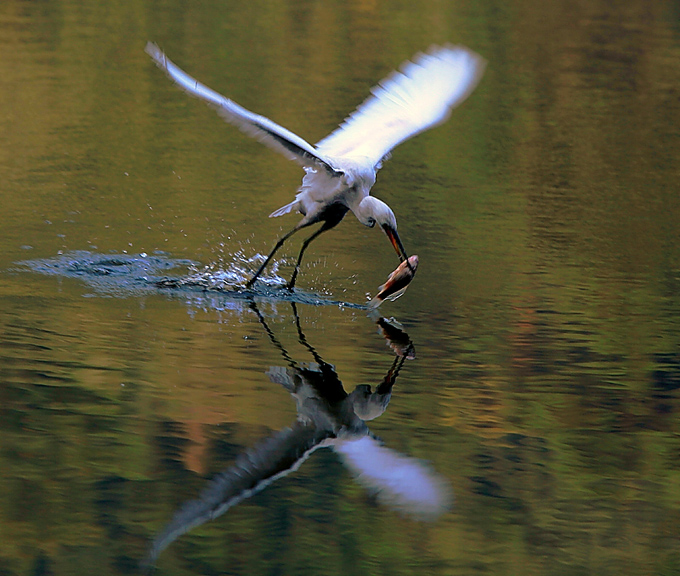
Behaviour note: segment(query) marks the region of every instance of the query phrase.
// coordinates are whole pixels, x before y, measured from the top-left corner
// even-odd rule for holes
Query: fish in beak
[[[381,305],[384,300],[394,300],[402,295],[406,290],[414,276],[418,265],[418,255],[413,255],[402,262],[389,276],[385,284],[379,287],[379,292],[369,303],[369,308],[374,309]]]

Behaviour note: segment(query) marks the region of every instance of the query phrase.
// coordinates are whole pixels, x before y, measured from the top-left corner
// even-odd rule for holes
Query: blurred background
[[[400,146],[379,173],[373,194],[391,204],[408,252],[420,255],[419,273],[403,298],[381,309],[401,322],[415,345],[416,359],[404,362],[387,412],[369,426],[392,450],[425,462],[451,484],[456,503],[435,521],[419,522],[379,504],[328,449],[317,452],[295,472],[172,544],[158,559],[158,574],[556,574],[680,574],[680,87],[680,7],[677,2],[426,0],[127,2],[2,0],[0,12],[0,574],[134,574],[148,546],[182,502],[196,497],[207,482],[249,447],[296,420],[291,395],[264,373],[286,362],[248,305],[199,293],[116,293],[61,274],[40,275],[20,263],[72,254],[158,255],[218,271],[270,248],[296,217],[266,218],[293,198],[303,171],[225,123],[210,108],[178,91],[143,51],[147,41],[157,42],[178,65],[207,85],[315,143],[334,129],[390,70],[433,43],[463,43],[490,61],[480,85],[447,123]],[[350,303],[364,303],[398,262],[383,234],[361,226],[352,215],[310,247],[297,284],[301,290]],[[345,306],[298,306],[300,326],[309,344],[335,368],[348,393],[359,384],[379,385],[395,356],[364,311]],[[260,311],[294,360],[311,362],[288,302],[264,301]],[[298,239],[281,255],[280,272],[286,278],[299,245]]]

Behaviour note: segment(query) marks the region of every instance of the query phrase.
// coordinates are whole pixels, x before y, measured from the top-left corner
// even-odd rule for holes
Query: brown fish
[[[408,360],[412,360],[416,358],[415,348],[410,338],[404,329],[402,325],[393,318],[387,319],[380,316],[376,322],[379,328],[379,333],[383,335],[389,346],[395,353],[398,357],[404,357]]]
[[[376,308],[385,300],[394,300],[403,294],[414,276],[418,265],[418,255],[413,255],[401,263],[389,276],[385,284],[379,287],[379,293],[368,303],[369,307]]]

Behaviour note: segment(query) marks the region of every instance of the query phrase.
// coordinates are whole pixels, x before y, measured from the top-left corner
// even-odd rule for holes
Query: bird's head
[[[382,201],[372,196],[366,196],[359,204],[358,209],[355,213],[360,222],[369,227],[374,227],[377,223],[388,237],[399,257],[401,261],[407,260],[408,256],[398,235],[396,218],[390,207]]]

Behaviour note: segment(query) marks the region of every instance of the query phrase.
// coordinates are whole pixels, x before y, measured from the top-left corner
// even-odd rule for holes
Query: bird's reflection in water
[[[288,365],[272,367],[266,372],[270,380],[284,387],[294,397],[297,408],[297,419],[291,426],[273,434],[239,456],[232,465],[213,479],[196,500],[185,503],[166,527],[153,541],[145,564],[151,567],[162,550],[177,538],[191,529],[222,514],[231,507],[261,490],[277,479],[294,471],[317,449],[327,447],[336,451],[358,480],[376,495],[379,501],[395,509],[422,520],[434,519],[448,508],[451,496],[447,482],[421,461],[401,455],[385,446],[368,428],[365,422],[380,416],[387,408],[396,379],[405,360],[415,358],[414,347],[407,334],[395,323],[378,316],[372,317],[395,354],[395,358],[385,377],[373,391],[371,385],[358,385],[349,395],[345,390],[333,366],[325,362],[308,342],[302,330],[296,308],[293,304],[299,341],[311,354],[314,362],[300,363],[294,361],[272,331],[254,303],[252,308],[273,344],[281,351]]]

